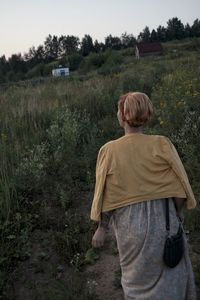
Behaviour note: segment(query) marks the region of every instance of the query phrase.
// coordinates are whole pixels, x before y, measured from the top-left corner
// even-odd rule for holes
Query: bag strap
[[[165,207],[166,205],[166,229],[169,233],[170,230],[170,226],[169,213],[169,201],[167,197],[165,200],[165,205],[166,203]]]

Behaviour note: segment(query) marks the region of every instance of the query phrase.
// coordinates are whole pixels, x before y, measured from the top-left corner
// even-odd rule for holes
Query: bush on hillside
[[[80,65],[83,60],[83,56],[77,53],[76,53],[74,54],[73,54],[69,56],[68,55],[68,59],[69,67],[70,71],[73,71],[78,69]]]
[[[39,64],[38,64],[27,72],[26,74],[26,78],[30,79],[32,78],[45,76],[44,75],[45,64],[43,63]]]

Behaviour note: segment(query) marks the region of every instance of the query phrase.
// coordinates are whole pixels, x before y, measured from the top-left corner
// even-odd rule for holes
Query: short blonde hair
[[[139,127],[143,125],[148,121],[149,121],[153,114],[153,107],[152,103],[147,95],[143,93],[139,92],[130,92],[126,94],[125,94],[120,97],[118,102],[118,106],[122,114],[122,116],[123,120],[127,122],[131,127]]]

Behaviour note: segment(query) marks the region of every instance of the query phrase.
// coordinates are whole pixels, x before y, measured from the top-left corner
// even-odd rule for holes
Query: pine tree
[[[82,40],[81,43],[81,52],[83,56],[87,56],[89,53],[94,51],[94,47],[92,37],[89,35],[85,35]]]
[[[179,39],[183,39],[185,37],[184,26],[182,22],[176,16],[175,18],[169,19],[167,23],[167,39],[170,40]]]
[[[138,36],[138,40],[142,42],[150,42],[151,38],[151,36],[150,31],[148,26],[146,26],[143,30]]]

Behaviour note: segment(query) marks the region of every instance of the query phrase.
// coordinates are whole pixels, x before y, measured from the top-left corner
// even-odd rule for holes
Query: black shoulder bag
[[[168,267],[173,268],[178,265],[182,257],[184,252],[184,248],[183,231],[181,222],[179,223],[179,227],[177,232],[175,235],[171,235],[170,237],[170,230],[169,211],[169,200],[167,199],[165,199],[166,205],[166,229],[168,233],[166,241],[165,241],[163,258],[165,263]]]

